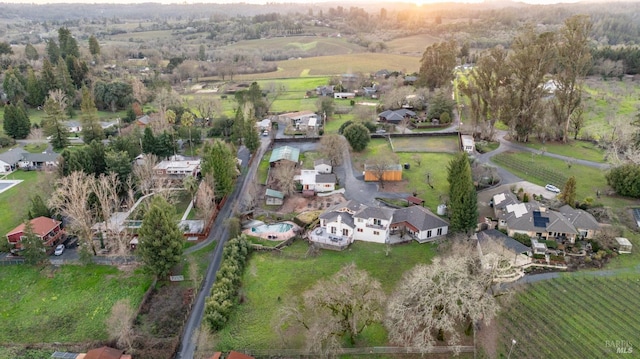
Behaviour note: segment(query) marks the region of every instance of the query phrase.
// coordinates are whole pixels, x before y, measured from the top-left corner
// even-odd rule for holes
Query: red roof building
[[[33,219],[30,221],[35,235],[42,239],[45,247],[51,247],[56,245],[64,235],[64,231],[61,227],[62,222],[46,217],[39,217]],[[6,235],[8,242],[16,249],[21,249],[21,241],[25,234],[25,224],[22,223],[11,231]]]

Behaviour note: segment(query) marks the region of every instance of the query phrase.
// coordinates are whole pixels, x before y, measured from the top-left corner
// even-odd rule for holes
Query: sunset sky
[[[338,2],[335,0],[315,0],[311,1],[305,0],[288,0],[284,1],[272,0],[132,0],[44,0],[12,0],[3,2],[11,3],[32,4],[59,3],[117,3],[121,4],[130,3],[145,3],[149,2],[167,4],[206,3],[245,3],[254,4],[277,3],[310,3],[333,2]],[[431,0],[422,0],[406,1],[397,1],[397,2],[410,3],[414,3],[418,5],[443,2],[470,3],[480,3],[485,0],[451,0],[447,1]],[[518,2],[534,4],[551,4],[563,2],[579,2],[576,0],[519,0]],[[339,3],[343,6],[347,6],[352,5],[356,6],[360,3],[371,3],[371,1],[361,0],[347,0]],[[372,2],[394,2],[392,1],[374,1]]]

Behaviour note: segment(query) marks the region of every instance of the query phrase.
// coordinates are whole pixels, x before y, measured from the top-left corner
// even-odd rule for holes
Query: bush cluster
[[[237,301],[237,296],[241,281],[242,275],[250,247],[245,235],[229,240],[225,245],[223,252],[223,258],[221,266],[217,273],[215,282],[211,290],[210,296],[206,301],[204,319],[212,332],[222,329],[227,322],[233,308]]]

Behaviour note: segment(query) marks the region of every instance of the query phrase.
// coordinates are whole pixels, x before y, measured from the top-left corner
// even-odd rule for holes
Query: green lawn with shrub
[[[16,171],[2,178],[8,180],[23,180],[19,184],[1,193],[0,194],[0,235],[4,235],[24,221],[26,217],[29,207],[29,196],[34,194],[34,189],[37,188],[38,178],[50,176],[53,181],[53,174],[37,171]]]
[[[216,334],[217,350],[241,350],[253,348],[263,349],[280,347],[282,342],[273,328],[278,319],[278,309],[289,300],[300,295],[321,278],[327,278],[334,274],[343,266],[352,262],[381,282],[384,291],[390,295],[393,289],[406,271],[420,263],[429,263],[435,254],[435,245],[412,243],[392,246],[387,256],[385,244],[357,242],[343,252],[321,251],[319,255],[308,255],[308,244],[297,240],[292,246],[285,248],[282,255],[267,253],[252,253],[242,280],[241,296],[244,302],[236,308],[225,328]],[[358,337],[358,344],[363,346],[386,345],[386,330],[380,325],[373,325]]]

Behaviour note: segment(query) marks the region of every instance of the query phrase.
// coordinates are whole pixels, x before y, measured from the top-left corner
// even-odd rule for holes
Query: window
[[[373,222],[374,223],[372,224],[377,225],[381,226],[382,224],[380,219],[375,219],[374,217]]]
[[[336,227],[330,227],[330,230],[331,234],[336,234],[337,230]]]
[[[381,233],[378,231],[373,231],[374,236],[375,235],[379,235]]]
[[[429,230],[427,232],[427,238],[430,238],[432,236],[432,232],[433,231]]]
[[[438,228],[437,230],[437,234],[438,236],[442,235],[442,228]]]
[[[345,236],[349,236],[349,230],[345,228],[345,229],[342,230],[342,235]]]
[[[363,232],[363,229],[362,228],[358,228],[357,231],[358,232]]]

